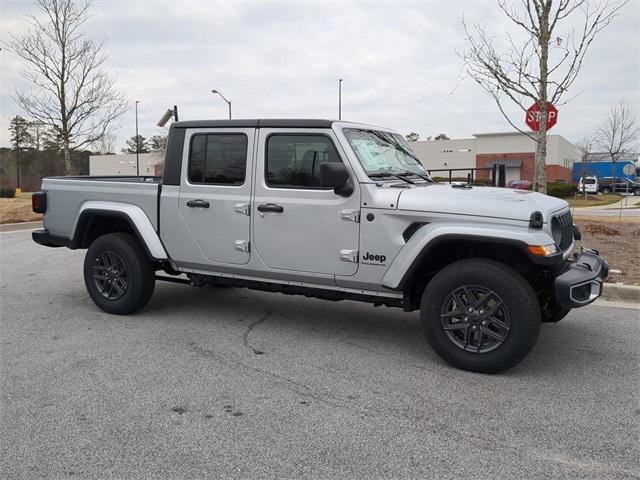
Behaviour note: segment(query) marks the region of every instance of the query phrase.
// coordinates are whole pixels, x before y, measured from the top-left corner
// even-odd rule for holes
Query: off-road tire
[[[457,261],[447,266],[432,278],[422,296],[420,315],[428,341],[436,353],[450,365],[465,370],[486,373],[495,373],[507,370],[522,361],[532,349],[539,333],[541,318],[539,303],[533,290],[527,281],[518,273],[507,265],[490,259],[474,258]],[[452,341],[444,326],[443,310],[452,295],[464,286],[489,290],[499,296],[504,307],[502,314],[508,315],[510,327],[503,341],[493,350],[479,353],[466,350]],[[480,345],[484,337],[480,336]]]
[[[554,323],[558,322],[563,319],[571,312],[572,308],[561,307],[557,307],[553,309],[550,309],[546,312],[542,312],[541,321],[544,323]]]
[[[155,286],[155,272],[154,265],[137,238],[127,233],[111,233],[99,237],[91,243],[86,254],[84,264],[84,276],[85,284],[89,294],[96,305],[107,313],[122,315],[133,313],[145,306],[151,297]],[[119,266],[118,273],[126,272],[126,287],[118,298],[109,298],[100,290],[103,280],[95,280],[96,267],[106,255],[113,256],[118,259]],[[124,270],[120,265],[124,263]],[[101,274],[101,270],[96,273]]]

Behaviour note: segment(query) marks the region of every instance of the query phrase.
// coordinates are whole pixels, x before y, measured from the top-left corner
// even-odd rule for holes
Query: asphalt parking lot
[[[560,324],[544,325],[533,353],[521,364],[505,374],[489,376],[458,371],[446,366],[427,346],[416,314],[351,302],[333,302],[237,289],[201,289],[159,283],[152,301],[141,313],[126,317],[109,316],[96,309],[84,290],[81,269],[84,252],[43,248],[30,242],[30,232],[0,233],[1,377],[0,477],[8,479],[61,478],[281,478],[639,478],[640,311],[593,306],[574,311]]]

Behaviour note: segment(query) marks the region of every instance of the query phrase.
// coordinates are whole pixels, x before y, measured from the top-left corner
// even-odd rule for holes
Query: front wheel
[[[486,373],[494,373],[509,369],[524,359],[533,347],[539,333],[541,318],[539,305],[535,294],[524,278],[511,268],[497,261],[477,258],[457,261],[443,268],[429,283],[423,294],[421,305],[421,318],[428,341],[437,354],[451,365],[464,370]]]
[[[601,193],[606,195],[607,194],[611,193],[611,190],[608,188],[603,188],[601,191]]]
[[[137,238],[129,234],[123,233],[111,233],[99,237],[91,243],[86,254],[84,264],[84,280],[88,292],[95,304],[107,313],[122,315],[132,313],[146,305],[152,295],[155,285],[155,270],[152,262],[147,255]]]

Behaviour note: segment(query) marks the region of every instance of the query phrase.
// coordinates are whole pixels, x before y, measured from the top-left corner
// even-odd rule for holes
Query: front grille
[[[552,217],[552,233],[554,240],[562,251],[565,251],[573,244],[574,230],[572,218],[570,210]]]

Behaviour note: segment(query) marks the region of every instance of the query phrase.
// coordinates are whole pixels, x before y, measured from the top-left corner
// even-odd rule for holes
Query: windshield
[[[414,176],[431,182],[431,179],[405,139],[401,135],[380,131],[345,128],[343,131],[350,145],[368,176],[374,178],[403,176],[404,177]]]

